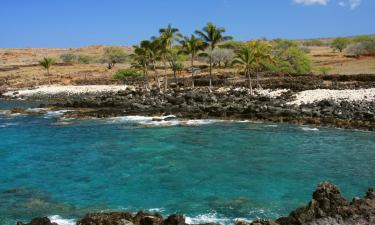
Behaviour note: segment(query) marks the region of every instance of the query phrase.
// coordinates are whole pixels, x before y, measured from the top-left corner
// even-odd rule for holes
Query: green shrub
[[[334,39],[331,45],[331,49],[332,47],[335,50],[339,50],[337,51],[341,52],[350,44],[350,40],[349,38],[339,37],[335,39]]]
[[[104,49],[104,53],[102,57],[101,62],[107,64],[107,68],[109,69],[112,69],[117,63],[121,63],[125,62],[128,56],[124,50],[122,48],[118,47],[108,47]]]
[[[77,59],[78,62],[84,64],[89,64],[93,62],[94,62],[94,58],[91,56],[82,54],[78,56]]]
[[[123,81],[127,79],[127,78],[134,77],[138,77],[143,76],[143,72],[140,71],[135,69],[119,69],[113,76],[113,78],[119,80],[123,80]]]
[[[306,46],[324,46],[324,45],[323,41],[317,39],[313,39],[311,40],[307,40],[303,42],[303,45]]]
[[[278,73],[301,74],[306,74],[311,72],[311,62],[310,58],[304,50],[300,47],[299,47],[297,43],[293,41],[279,39],[274,42],[273,52],[274,58],[274,63],[268,63],[264,66],[266,66],[267,70]]]
[[[318,69],[319,73],[323,75],[327,75],[332,69],[331,67],[319,67]]]
[[[358,56],[365,55],[374,55],[375,53],[375,38],[367,41],[366,41],[354,43],[349,46],[348,47],[346,50],[347,53]]]
[[[64,54],[60,55],[60,60],[65,63],[70,63],[78,60],[76,59],[78,58],[75,54],[69,53]]]

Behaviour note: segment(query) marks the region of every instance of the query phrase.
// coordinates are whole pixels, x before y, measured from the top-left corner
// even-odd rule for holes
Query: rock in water
[[[45,217],[38,217],[40,218],[35,218],[29,223],[25,223],[19,222],[18,221],[16,225],[59,225],[55,223],[52,223],[49,218]]]

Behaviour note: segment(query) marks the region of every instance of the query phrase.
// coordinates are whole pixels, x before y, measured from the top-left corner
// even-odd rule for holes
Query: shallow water
[[[58,120],[59,112],[39,116],[14,116],[0,115],[0,224],[10,224],[17,220],[26,220],[36,216],[52,216],[55,220],[80,218],[88,211],[105,210],[125,210],[134,211],[141,209],[160,212],[165,215],[172,213],[181,213],[187,216],[190,222],[214,221],[224,223],[228,223],[236,218],[275,218],[286,214],[293,209],[307,203],[311,198],[311,193],[319,182],[327,180],[339,185],[346,197],[362,196],[368,188],[375,186],[375,133],[368,132],[248,122],[200,121],[182,121],[156,122],[144,117],[126,117],[101,120],[79,120],[64,121]]]

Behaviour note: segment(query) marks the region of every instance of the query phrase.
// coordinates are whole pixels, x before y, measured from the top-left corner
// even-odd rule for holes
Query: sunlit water
[[[17,220],[26,220],[38,216],[49,216],[55,220],[71,222],[88,212],[105,210],[110,211],[122,210],[135,211],[142,209],[159,212],[165,215],[172,213],[181,213],[188,217],[188,222],[204,222],[211,221],[229,224],[234,218],[275,218],[286,214],[293,209],[307,203],[311,198],[311,193],[319,182],[327,180],[339,185],[346,197],[362,196],[369,187],[375,186],[375,133],[369,132],[262,123],[213,121],[155,122],[143,117],[128,117],[107,119],[62,121],[58,120],[59,112],[36,116],[14,115],[0,115],[0,224],[11,224]],[[11,107],[14,103],[10,104],[2,102],[0,108]]]

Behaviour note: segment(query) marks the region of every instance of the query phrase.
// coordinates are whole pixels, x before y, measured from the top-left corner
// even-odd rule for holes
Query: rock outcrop
[[[235,225],[375,225],[375,189],[369,189],[363,199],[356,198],[349,202],[342,196],[340,190],[334,185],[327,182],[319,184],[312,196],[312,200],[305,206],[292,211],[288,216],[274,220],[257,220],[252,222],[242,221],[236,221]],[[181,215],[171,215],[164,219],[161,215],[156,213],[153,214],[141,212],[135,214],[124,212],[102,213],[92,213],[88,214],[82,219],[77,222],[77,225],[187,225],[185,218]],[[58,225],[52,223],[47,217],[33,219],[30,223],[17,223],[17,225]],[[217,225],[212,223],[207,225]]]
[[[285,122],[299,124],[311,124],[321,126],[330,126],[346,128],[356,128],[368,130],[375,130],[375,101],[365,101],[367,100],[353,102],[345,100],[339,102],[332,100],[324,100],[312,103],[296,105],[288,104],[294,98],[293,91],[285,92],[278,96],[271,97],[262,95],[250,95],[247,89],[226,89],[222,91],[218,90],[211,92],[204,88],[198,89],[172,89],[164,93],[156,89],[148,90],[138,88],[121,91],[115,94],[111,93],[101,94],[59,96],[43,100],[53,106],[65,108],[67,107],[80,108],[86,109],[66,113],[68,117],[108,117],[130,115],[144,115],[151,116],[172,114],[182,118],[204,119],[209,118],[234,119],[246,119],[267,121],[274,122]]]
[[[240,221],[235,224],[237,225],[371,225],[375,224],[375,193],[374,189],[369,189],[366,195],[363,199],[354,199],[350,202],[343,198],[340,191],[336,186],[326,182],[319,185],[314,193],[313,192],[312,199],[308,205],[297,209],[293,211],[286,217],[279,218],[275,221],[271,221],[261,220],[248,223]]]

